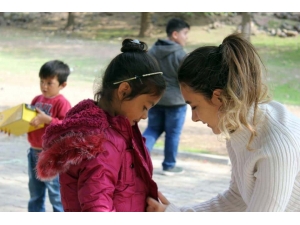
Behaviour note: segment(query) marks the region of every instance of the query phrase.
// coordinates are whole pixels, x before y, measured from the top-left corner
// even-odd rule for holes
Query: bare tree
[[[75,13],[73,12],[68,12],[68,16],[67,23],[64,29],[70,29],[70,30],[74,28],[75,24]]]
[[[141,21],[140,32],[138,36],[141,37],[149,37],[151,34],[153,28],[152,19],[152,14],[154,13],[150,12],[142,12],[141,15]]]
[[[243,12],[241,13],[242,17],[241,32],[244,34],[248,41],[250,41],[251,31],[251,13],[249,12]]]
[[[6,26],[6,22],[4,16],[4,12],[0,12],[0,26],[3,26],[1,25]]]

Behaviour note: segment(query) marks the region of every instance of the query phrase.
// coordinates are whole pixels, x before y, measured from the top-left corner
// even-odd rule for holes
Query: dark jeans
[[[163,169],[173,168],[176,164],[176,160],[180,138],[181,133],[185,119],[187,109],[187,105],[181,106],[175,106],[169,107],[156,105],[149,110],[148,117],[148,125],[146,129],[143,134],[146,139],[146,145],[150,153],[155,143],[162,133],[165,132],[164,157],[164,159],[162,163]]]
[[[29,183],[28,188],[29,186],[30,199],[28,205],[28,212],[45,212],[45,203],[46,189],[48,189],[49,200],[52,205],[54,212],[63,212],[63,207],[61,201],[60,189],[59,178],[57,175],[53,180],[44,182],[37,179],[36,176],[36,170],[35,170],[38,154],[42,151],[30,148],[28,152],[28,167]]]

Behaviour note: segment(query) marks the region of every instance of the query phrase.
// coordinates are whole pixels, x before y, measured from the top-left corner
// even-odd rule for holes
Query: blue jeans
[[[185,119],[187,109],[187,105],[179,106],[173,106],[169,107],[156,105],[149,110],[148,117],[148,125],[146,129],[143,134],[146,139],[146,145],[150,153],[155,143],[162,133],[165,132],[164,157],[162,164],[163,169],[169,169],[174,167],[176,163],[176,159],[177,155],[180,138],[181,133]]]
[[[28,165],[29,185],[30,199],[28,205],[28,212],[45,212],[45,203],[46,189],[48,189],[49,200],[52,205],[54,212],[63,212],[63,207],[61,202],[60,187],[59,180],[59,176],[50,181],[45,182],[41,181],[36,178],[36,172],[35,168],[37,163],[38,154],[42,151],[30,148],[28,152]]]

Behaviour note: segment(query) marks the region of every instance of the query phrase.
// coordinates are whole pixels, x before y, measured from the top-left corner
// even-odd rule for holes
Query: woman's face
[[[207,124],[208,127],[211,128],[214,134],[220,134],[220,131],[218,127],[219,117],[218,112],[219,114],[219,109],[222,104],[218,97],[220,96],[221,91],[220,89],[216,89],[213,94],[211,101],[210,101],[201,94],[199,93],[195,93],[190,87],[185,84],[180,84],[181,91],[186,103],[190,105],[192,110],[192,120],[195,122],[201,121],[203,124]]]

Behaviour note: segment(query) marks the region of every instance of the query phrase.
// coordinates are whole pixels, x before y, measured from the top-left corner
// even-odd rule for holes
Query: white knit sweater
[[[251,133],[244,129],[240,129],[233,133],[227,143],[227,148],[232,166],[232,172],[230,185],[228,190],[205,202],[196,205],[179,208],[172,204],[168,205],[166,211],[195,211],[199,212],[206,211],[217,211],[221,212],[236,211],[262,212],[291,211],[295,211],[300,212],[300,119],[293,115],[280,103],[273,101],[269,103],[258,106],[262,110],[259,115],[258,134],[253,141],[251,147],[256,150],[248,151],[246,147]]]

